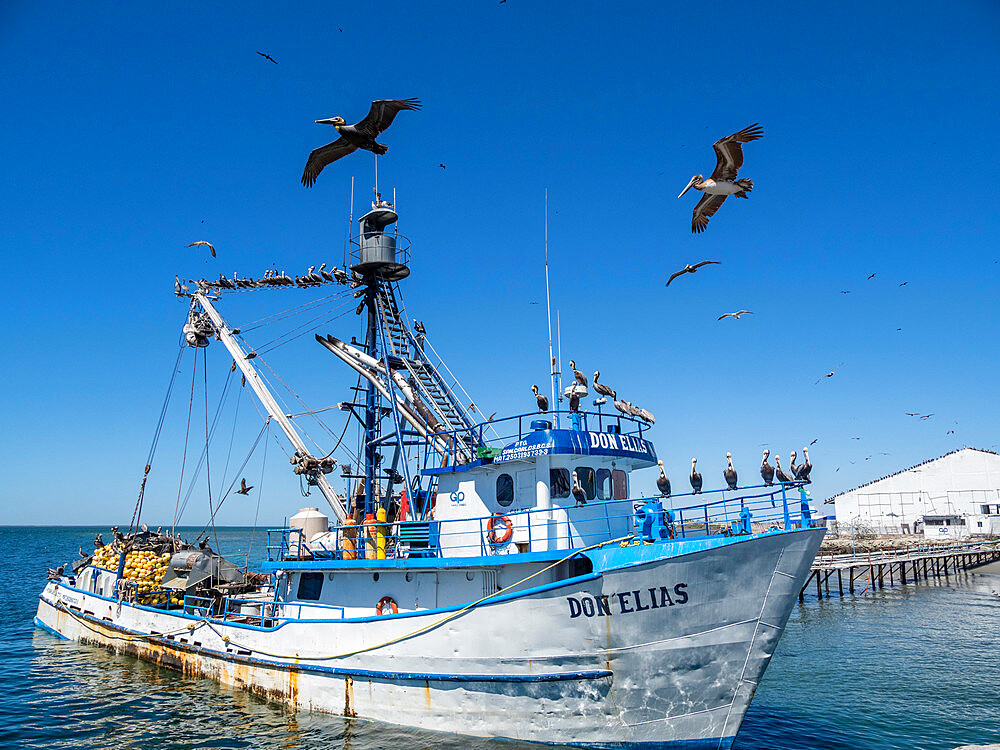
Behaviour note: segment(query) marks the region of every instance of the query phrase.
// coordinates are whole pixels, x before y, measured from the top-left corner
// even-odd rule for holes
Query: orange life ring
[[[384,614],[384,609],[387,605],[393,614],[398,614],[398,607],[396,601],[389,596],[384,596],[379,601],[376,608],[378,617]]]
[[[510,541],[512,536],[513,526],[512,522],[509,517],[503,516],[500,512],[493,514],[489,520],[487,526],[487,537],[489,542],[494,545],[503,545]],[[502,531],[497,527],[503,527]]]

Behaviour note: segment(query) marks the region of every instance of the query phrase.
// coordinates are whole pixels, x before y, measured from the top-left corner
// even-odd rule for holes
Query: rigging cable
[[[268,442],[265,438],[264,445],[264,452],[262,457],[261,474],[258,486],[258,491],[254,522],[252,529],[245,561],[245,568],[249,568],[249,558],[252,550],[255,534],[257,529],[265,472],[267,456],[267,448]],[[270,418],[265,424],[265,428],[269,428],[270,422]]]
[[[210,441],[208,399],[207,354],[207,350],[203,350],[204,393],[205,417],[205,454],[206,482],[210,512],[210,522],[212,526],[213,536],[215,544],[215,549],[218,553],[219,547],[217,533],[214,522],[215,514],[213,510],[210,470],[210,453],[209,449]],[[221,411],[223,398],[220,402],[219,410]]]
[[[219,503],[214,509],[209,521],[203,528],[199,536],[205,533],[210,525],[214,528],[214,522],[215,516],[221,507],[225,500],[229,495],[260,442],[270,422],[270,417],[268,417],[251,447],[246,457],[238,469],[236,474]]]
[[[186,458],[190,428],[191,416],[193,404],[195,377],[197,366],[197,356],[195,355],[193,359],[192,379],[186,430],[181,469],[177,497],[172,525],[171,538],[176,541],[176,525],[178,517],[178,511],[180,503],[180,497],[183,486],[183,481],[186,462]]]

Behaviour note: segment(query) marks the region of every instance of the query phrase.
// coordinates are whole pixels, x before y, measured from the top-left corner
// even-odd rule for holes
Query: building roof
[[[968,446],[964,446],[961,448],[955,449],[935,458],[928,459],[912,466],[869,481],[850,489],[842,491],[824,501],[824,504],[834,503],[837,498],[860,489],[871,485],[888,478],[911,471],[920,467],[966,450],[971,450],[989,454],[996,456],[1000,455],[994,451]]]

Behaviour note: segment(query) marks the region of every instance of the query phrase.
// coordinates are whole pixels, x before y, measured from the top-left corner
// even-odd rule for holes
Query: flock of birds
[[[334,266],[330,271],[326,270],[327,263],[322,263],[317,271],[316,266],[310,266],[304,275],[288,276],[285,271],[271,270],[266,271],[261,278],[239,278],[234,271],[232,279],[220,274],[218,281],[211,281],[204,278],[189,281],[202,292],[227,290],[293,286],[304,288],[330,283],[360,285],[360,277],[353,271],[349,272]],[[175,294],[180,295],[190,292],[190,288],[175,275]]]
[[[593,373],[593,389],[599,396],[593,403],[599,407],[607,402],[609,396],[612,400],[614,407],[624,415],[637,418],[651,425],[655,423],[655,417],[649,410],[635,406],[629,401],[619,400],[617,391],[598,381],[601,372],[598,370]],[[577,368],[574,360],[568,360],[574,376],[574,384],[569,390],[569,410],[574,413],[579,412],[581,394],[586,394],[586,390],[589,384],[587,376]],[[548,397],[541,393],[537,384],[533,384],[531,388],[539,413],[548,412],[550,406]]]
[[[767,462],[771,452],[767,449],[764,450],[759,471],[765,486],[773,486],[775,480],[782,484],[794,482],[812,483],[810,477],[812,466],[808,453],[808,447],[803,447],[804,463],[795,464],[797,454],[794,450],[790,454],[789,474],[781,468],[780,456],[776,455],[774,467]],[[733,464],[731,451],[726,453],[727,467],[722,471],[729,490],[738,490],[738,474]],[[703,477],[697,470],[697,458],[692,458],[689,479],[693,494],[701,494],[703,485]],[[658,461],[660,475],[656,481],[657,487],[663,497],[671,497],[671,483],[665,471],[663,461]]]

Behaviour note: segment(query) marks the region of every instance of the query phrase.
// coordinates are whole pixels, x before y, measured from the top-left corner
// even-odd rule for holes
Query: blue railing
[[[449,556],[488,556],[534,550],[536,541],[546,540],[548,549],[568,550],[587,546],[603,540],[641,533],[649,507],[661,509],[666,539],[684,539],[708,536],[723,536],[807,528],[813,525],[806,503],[800,498],[789,499],[788,491],[802,487],[800,482],[769,486],[760,485],[731,490],[712,490],[696,495],[692,493],[666,498],[656,496],[622,500],[596,500],[581,506],[555,506],[551,508],[511,511],[488,516],[436,521],[345,525],[332,527],[323,545],[308,544],[289,529],[268,529],[268,560],[360,560]],[[684,498],[706,498],[703,502],[681,505]]]

